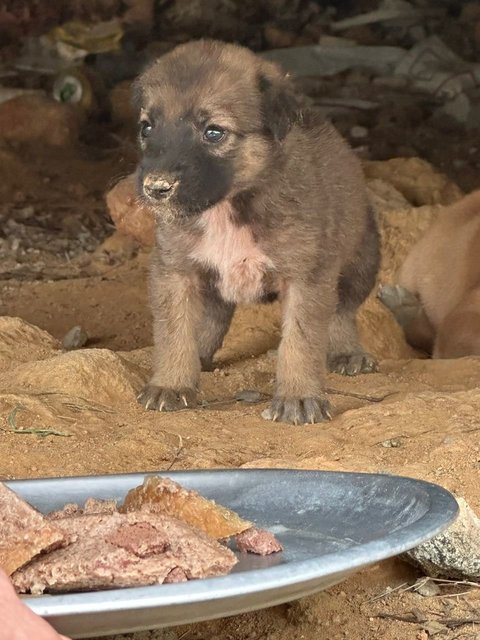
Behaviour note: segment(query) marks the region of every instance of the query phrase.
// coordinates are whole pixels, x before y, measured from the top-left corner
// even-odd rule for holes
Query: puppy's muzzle
[[[158,201],[161,200],[166,200],[174,194],[178,185],[178,179],[173,176],[167,175],[161,175],[149,174],[143,178],[143,190],[145,195],[150,199]]]

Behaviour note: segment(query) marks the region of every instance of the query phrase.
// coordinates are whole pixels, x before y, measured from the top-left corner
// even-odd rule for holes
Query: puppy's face
[[[154,63],[135,83],[136,97],[140,112],[139,135],[142,156],[139,168],[140,190],[159,214],[190,216],[199,214],[223,200],[253,187],[274,160],[278,146],[286,136],[296,114],[296,104],[284,75],[273,65],[262,60],[246,49],[211,41],[199,41],[180,46]]]

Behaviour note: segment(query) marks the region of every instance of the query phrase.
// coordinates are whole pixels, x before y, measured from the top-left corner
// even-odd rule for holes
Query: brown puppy
[[[315,423],[331,416],[323,388],[327,359],[332,370],[351,375],[376,370],[375,360],[359,346],[354,313],[374,285],[379,259],[377,227],[368,205],[360,163],[335,130],[312,113],[299,111],[288,80],[278,68],[241,47],[212,41],[200,41],[181,45],[151,65],[137,81],[136,89],[140,110],[140,141],[143,154],[138,170],[140,189],[157,215],[157,248],[150,276],[155,345],[153,377],[138,399],[148,409],[173,410],[194,405],[201,367],[208,368],[229,327],[235,304],[281,300],[283,315],[282,340],[278,351],[277,390],[269,412],[270,419],[295,423]]]
[[[480,355],[480,191],[476,191],[442,211],[436,220],[410,252],[398,273],[398,287],[383,287],[379,293],[380,299],[391,309],[404,330],[408,342],[413,346],[432,354],[433,358],[453,358],[471,355]]]

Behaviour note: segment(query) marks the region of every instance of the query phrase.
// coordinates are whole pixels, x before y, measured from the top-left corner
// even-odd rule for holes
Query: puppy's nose
[[[146,196],[156,200],[166,199],[172,196],[176,189],[178,181],[174,176],[146,175],[143,181],[143,189]]]

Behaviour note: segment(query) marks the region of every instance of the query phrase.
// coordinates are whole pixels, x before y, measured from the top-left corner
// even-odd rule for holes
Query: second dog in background
[[[441,211],[431,226],[410,252],[399,271],[396,286],[383,286],[379,292],[379,298],[393,313],[404,330],[406,339],[412,346],[429,354],[434,358],[455,358],[480,354],[480,191],[476,191]]]

